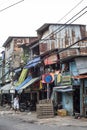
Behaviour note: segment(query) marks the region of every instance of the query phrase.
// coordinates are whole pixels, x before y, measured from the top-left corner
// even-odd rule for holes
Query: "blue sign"
[[[51,75],[50,74],[46,74],[44,78],[44,81],[47,83],[51,83],[52,81],[53,80]]]

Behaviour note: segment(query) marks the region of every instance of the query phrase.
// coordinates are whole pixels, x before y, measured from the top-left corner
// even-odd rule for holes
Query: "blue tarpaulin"
[[[30,68],[36,66],[40,61],[40,57],[36,57],[38,58],[34,58],[33,60],[28,61],[28,62],[24,68]]]
[[[18,90],[22,87],[32,79],[32,76],[30,76],[23,81],[25,82],[22,82],[18,87],[17,85],[16,90]]]
[[[33,78],[23,86],[19,89],[21,90],[25,89],[37,81],[40,80],[40,77],[35,77],[37,78]]]

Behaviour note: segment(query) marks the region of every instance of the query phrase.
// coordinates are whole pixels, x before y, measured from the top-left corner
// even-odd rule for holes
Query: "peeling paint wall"
[[[63,103],[63,107],[66,111],[67,109],[67,111],[69,115],[73,115],[73,94],[71,93],[63,93],[63,98],[62,96],[63,100],[63,101],[62,105]]]
[[[29,38],[23,38],[19,37],[21,38],[13,38],[12,41],[7,44],[5,48],[5,61],[8,62],[10,61],[10,66],[11,68],[15,68],[20,67],[20,63],[22,62],[23,50],[23,49],[18,46],[24,44],[29,44]],[[32,37],[30,40],[30,42],[32,38],[33,39]]]

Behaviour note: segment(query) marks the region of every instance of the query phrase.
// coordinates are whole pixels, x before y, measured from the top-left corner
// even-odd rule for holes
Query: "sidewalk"
[[[80,127],[85,126],[87,127],[87,118],[74,119],[74,117],[72,116],[63,116],[65,117],[58,116],[54,116],[54,118],[38,119],[37,116],[36,112],[28,112],[30,113],[26,112],[19,112],[15,113],[14,111],[10,110],[1,110],[0,108],[0,116],[6,116],[13,119],[17,119],[23,121],[23,122],[34,123],[39,124],[50,125],[65,126],[82,126]]]

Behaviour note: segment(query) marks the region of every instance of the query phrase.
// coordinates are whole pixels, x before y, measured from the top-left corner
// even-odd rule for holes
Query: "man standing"
[[[18,94],[14,99],[14,108],[15,112],[19,110],[19,99]]]

